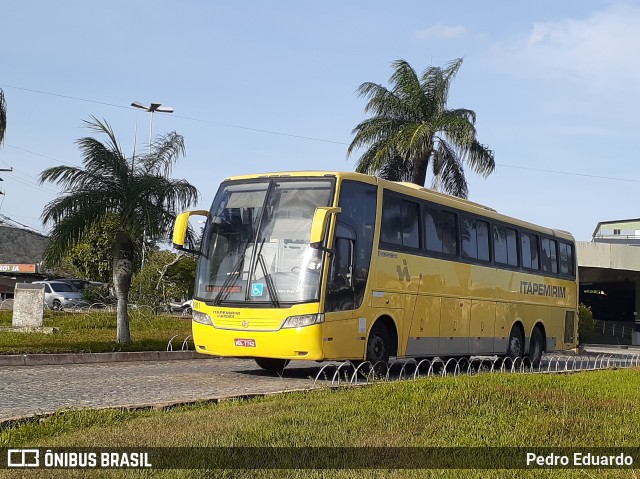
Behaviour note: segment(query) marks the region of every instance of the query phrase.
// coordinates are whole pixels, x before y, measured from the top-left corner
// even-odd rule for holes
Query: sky
[[[360,1],[328,0],[321,2],[294,1],[112,0],[108,2],[11,0],[3,2],[0,35],[0,85],[6,97],[8,121],[4,144],[0,146],[0,169],[13,168],[13,172],[0,172],[0,216],[44,233],[50,228],[39,219],[45,205],[61,193],[56,185],[37,181],[42,170],[59,164],[82,165],[76,139],[94,135],[82,122],[94,116],[111,124],[125,153],[145,147],[149,139],[150,113],[130,107],[132,101],[161,103],[174,108],[174,114],[154,114],[153,135],[176,131],[185,138],[186,153],[173,170],[172,177],[188,179],[202,194],[197,209],[208,209],[220,181],[231,175],[292,170],[354,171],[358,155],[346,158],[353,128],[365,118],[365,100],[355,93],[363,81],[388,85],[393,60],[405,59],[420,73],[430,65],[441,66],[460,56],[465,60],[450,90],[448,107],[475,110],[478,140],[495,151],[496,171],[485,180],[468,169],[469,199],[526,221],[571,232],[578,240],[589,241],[597,222],[640,217],[638,155],[640,92],[640,3],[630,1],[558,0],[451,0]]]

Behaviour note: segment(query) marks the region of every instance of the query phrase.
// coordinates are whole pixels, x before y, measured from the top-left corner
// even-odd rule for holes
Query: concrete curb
[[[144,352],[119,352],[97,353],[76,353],[42,354],[0,355],[0,366],[30,366],[49,365],[82,364],[117,362],[144,361],[182,360],[197,359],[206,359],[213,358],[213,356],[199,354],[195,351],[146,351]]]

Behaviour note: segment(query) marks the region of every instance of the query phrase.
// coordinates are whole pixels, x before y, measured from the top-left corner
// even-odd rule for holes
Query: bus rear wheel
[[[268,371],[273,372],[280,374],[283,372],[284,368],[288,365],[290,361],[285,359],[261,358],[255,358],[257,365],[261,368]]]
[[[540,364],[542,358],[542,354],[544,350],[544,336],[542,332],[539,328],[535,328],[533,332],[531,337],[530,344],[529,357],[534,367],[538,367]]]
[[[374,365],[379,362],[383,362],[387,363],[389,361],[390,353],[390,346],[389,335],[385,326],[378,322],[372,329],[370,333],[367,345],[366,358],[372,365]]]
[[[524,353],[524,343],[523,336],[521,330],[517,326],[513,326],[509,338],[508,342],[508,346],[506,356],[513,359],[522,357]]]

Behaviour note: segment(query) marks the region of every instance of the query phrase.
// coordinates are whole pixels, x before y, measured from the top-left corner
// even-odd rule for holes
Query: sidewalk
[[[26,366],[49,365],[78,364],[120,362],[147,361],[183,360],[212,358],[214,356],[199,354],[195,351],[146,351],[144,352],[117,352],[95,353],[75,353],[41,354],[0,355],[0,366]]]
[[[624,345],[595,344],[586,344],[581,346],[581,350],[582,349],[589,354],[601,354],[624,355],[640,355],[640,346]]]

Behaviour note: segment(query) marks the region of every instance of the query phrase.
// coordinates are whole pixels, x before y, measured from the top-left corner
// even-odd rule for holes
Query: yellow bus
[[[541,227],[502,215],[490,208],[411,184],[391,182],[358,173],[309,171],[260,174],[227,178],[220,186],[210,210],[180,213],[174,227],[174,248],[183,249],[190,215],[207,215],[199,254],[193,309],[193,338],[197,352],[218,356],[254,358],[261,368],[280,371],[292,360],[349,360],[388,361],[390,357],[406,358],[470,356],[474,355],[527,356],[537,364],[543,353],[576,348],[578,291],[575,246],[570,233]]]

